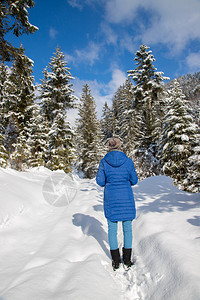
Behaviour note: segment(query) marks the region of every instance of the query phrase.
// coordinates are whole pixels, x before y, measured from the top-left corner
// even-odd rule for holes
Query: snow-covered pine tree
[[[0,65],[0,167],[6,167],[7,163],[7,161],[8,157],[7,152],[4,146],[4,141],[5,137],[4,136],[5,130],[4,126],[3,107],[3,89],[4,83],[6,79],[6,76],[4,76],[6,73],[5,67],[4,65]]]
[[[190,155],[189,160],[188,158],[189,163],[187,180],[185,190],[189,191],[190,192],[195,192],[193,193],[199,192],[200,194],[200,137],[199,128],[198,126],[197,132],[195,145],[192,148],[192,155]]]
[[[123,149],[127,154],[127,155],[132,157],[135,144],[136,132],[137,132],[138,124],[139,117],[136,114],[134,97],[133,88],[133,84],[128,78],[125,83],[119,87],[113,98],[111,110],[108,113],[108,117],[111,123],[109,127],[110,129],[110,135],[120,137],[123,142]]]
[[[1,63],[0,66],[0,103],[4,102],[3,101],[3,96],[4,84],[7,79],[8,75],[8,71],[7,68],[4,63]]]
[[[131,77],[135,83],[134,92],[136,113],[139,123],[140,129],[137,134],[135,149],[135,162],[140,179],[150,176],[160,174],[161,170],[157,156],[157,143],[160,137],[161,132],[164,107],[164,103],[162,93],[164,88],[163,81],[170,78],[163,77],[163,73],[157,71],[153,64],[155,59],[148,47],[144,44],[140,46],[140,50],[136,52],[135,60],[137,66],[135,70],[127,71],[129,77]]]
[[[21,55],[17,57],[13,64],[12,68],[4,85],[4,95],[3,110],[5,125],[5,145],[10,155],[12,152],[12,166],[18,169],[18,163],[19,159],[18,157],[17,148],[25,152],[20,154],[23,159],[26,159],[26,151],[28,150],[22,147],[17,143],[24,141],[28,138],[27,133],[27,127],[30,120],[32,116],[32,109],[34,102],[35,94],[34,79],[32,73],[33,61],[25,55],[23,47],[21,45]],[[20,161],[19,169],[23,165]],[[16,149],[13,144],[18,145]],[[15,156],[16,158],[16,164],[15,161]],[[20,137],[18,141],[16,140]]]
[[[59,113],[60,109],[64,111],[69,109],[74,108],[75,102],[77,98],[73,95],[74,91],[73,92],[71,81],[73,78],[69,70],[71,69],[67,67],[67,62],[65,61],[65,57],[60,48],[58,47],[52,58],[49,64],[49,72],[46,66],[43,73],[44,77],[40,86],[41,96],[40,94],[41,106],[42,112],[47,119],[50,123],[51,126],[58,112]]]
[[[31,167],[35,167],[44,166],[46,161],[46,157],[48,150],[48,128],[47,124],[48,124],[44,117],[41,113],[39,104],[35,103],[33,107],[33,114],[28,125],[28,138],[27,143],[29,147],[30,155],[28,159],[28,166]]]
[[[175,183],[180,189],[194,191],[196,186],[199,175],[200,170],[198,170],[199,166],[199,161],[198,157],[199,149],[198,145],[199,141],[199,132],[198,127],[195,123],[193,119],[191,114],[189,114],[188,103],[180,87],[179,83],[175,80],[174,87],[170,93],[170,100],[167,114],[165,115],[161,142],[160,147],[162,150],[162,157],[163,167],[164,173],[168,176],[172,177]],[[193,186],[192,180],[195,179],[196,181]],[[193,170],[195,173],[192,175]]]
[[[41,85],[40,83],[38,87],[39,94],[40,92],[39,100],[40,105],[41,113],[47,121],[48,123],[48,127],[50,127],[52,123],[52,119],[51,115],[53,110],[52,107],[52,93],[50,92],[51,88],[49,84],[48,72],[48,68],[46,66],[43,72],[44,77],[41,81]]]
[[[49,158],[46,165],[52,170],[57,170],[61,169],[65,171],[67,173],[72,171],[72,167],[74,162],[74,135],[69,123],[66,120],[66,115],[65,111],[61,110],[55,114],[56,116],[52,124],[50,132],[48,133],[49,147]]]
[[[123,110],[122,112],[123,106],[121,102],[123,101],[122,99],[123,89],[123,85],[121,85],[118,89],[114,95],[112,102],[112,118],[113,136],[120,136],[120,129],[121,131],[120,125],[122,121],[122,116]]]
[[[4,139],[5,139],[3,134],[0,133],[0,167],[6,168],[5,167],[7,166],[8,160],[8,155],[6,150],[4,146]]]
[[[113,136],[113,121],[112,110],[108,105],[106,101],[103,107],[101,120],[100,121],[102,134],[103,136],[103,142],[104,142],[109,138]]]
[[[105,154],[103,149],[102,140],[102,136],[100,128],[100,123],[97,117],[95,101],[91,94],[91,91],[87,83],[84,86],[78,113],[79,117],[76,122],[77,122],[76,135],[76,145],[78,160],[77,165],[78,163],[78,170],[82,172],[85,178],[91,178],[95,177],[98,167],[100,160]]]
[[[21,55],[21,52],[19,48],[14,47],[11,43],[6,40],[6,36],[8,32],[12,32],[16,36],[18,37],[23,34],[26,33],[26,34],[33,33],[39,29],[30,23],[28,17],[28,10],[35,5],[34,1],[30,0],[4,0],[0,2],[0,29],[1,27],[0,35],[0,61],[9,61],[15,58],[19,55]]]
[[[4,135],[5,133],[5,124],[3,111],[4,101],[4,97],[5,83],[8,77],[8,70],[4,63],[3,63],[1,64],[0,65],[0,133]]]
[[[173,87],[174,81],[175,80],[177,80],[180,85],[181,88],[184,95],[185,95],[191,109],[191,110],[193,117],[194,115],[195,121],[200,127],[200,72],[196,72],[198,73],[183,75],[185,76],[179,76],[178,78],[171,81],[166,84],[166,87],[169,89]]]
[[[126,81],[122,87],[120,95],[119,108],[119,110],[121,113],[119,124],[120,131],[119,131],[121,139],[122,139],[123,143],[123,149],[129,157],[133,158],[133,153],[135,145],[135,142],[137,134],[138,122],[136,122],[137,119],[136,110],[134,109],[135,103],[134,95],[133,90],[133,85],[130,80],[126,80]]]
[[[10,156],[11,167],[20,171],[24,171],[23,170],[28,168],[28,160],[31,154],[30,152],[30,148],[27,142],[28,133],[26,128],[19,130],[17,138],[13,145],[14,149]]]
[[[73,139],[73,132],[67,120],[67,111],[75,106],[75,101],[78,99],[73,95],[73,91],[71,81],[73,78],[70,73],[65,57],[60,48],[58,47],[52,58],[49,64],[49,71],[45,67],[44,74],[44,78],[40,86],[40,90],[41,112],[44,116],[48,123],[49,147],[49,152],[47,156],[47,166],[53,170],[61,168],[67,171],[71,170],[72,166],[72,160],[74,148],[72,143]]]

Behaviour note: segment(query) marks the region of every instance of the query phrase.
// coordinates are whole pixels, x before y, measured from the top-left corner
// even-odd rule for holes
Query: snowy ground
[[[94,180],[84,180],[66,175],[62,172],[52,172],[46,169],[34,170],[22,173],[11,170],[0,169],[0,300],[78,300],[146,299],[155,300],[200,300],[200,194],[191,194],[180,191],[174,187],[171,179],[161,176],[148,178],[133,188],[137,205],[137,218],[133,224],[134,240],[133,247],[137,265],[127,272],[122,269],[112,272],[107,235],[107,226],[103,213],[102,198],[103,190],[97,186]],[[123,239],[120,225],[119,227],[119,240]]]

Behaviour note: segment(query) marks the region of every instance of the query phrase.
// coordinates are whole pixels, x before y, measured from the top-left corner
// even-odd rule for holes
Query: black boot
[[[128,269],[133,265],[133,262],[131,262],[131,255],[132,251],[131,247],[130,249],[123,248],[123,259],[124,267]]]
[[[119,268],[119,266],[121,262],[120,253],[119,254],[119,249],[115,249],[117,250],[110,250],[111,255],[112,259],[112,266],[114,271]]]

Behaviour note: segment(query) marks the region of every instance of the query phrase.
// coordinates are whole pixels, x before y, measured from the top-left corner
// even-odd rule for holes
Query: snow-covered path
[[[135,196],[137,203],[138,216],[133,225],[134,237],[134,253],[137,261],[135,267],[126,273],[122,267],[116,272],[112,272],[107,235],[107,225],[103,214],[102,189],[97,186],[94,180],[81,180],[75,176],[73,179],[61,172],[51,172],[45,169],[35,170],[24,173],[0,169],[0,296],[0,300],[32,300],[111,299],[145,299],[158,300],[163,299],[200,300],[200,262],[199,258],[200,242],[200,194],[191,195],[177,190],[172,184],[171,179],[163,176],[149,178],[139,183],[134,189]],[[59,205],[55,202],[50,201],[44,188],[47,179],[56,175],[60,175],[61,183],[58,188],[62,191],[62,183],[66,186],[76,188],[76,194],[69,204],[65,203],[66,198],[62,198]],[[119,241],[122,240],[122,230],[119,226]]]

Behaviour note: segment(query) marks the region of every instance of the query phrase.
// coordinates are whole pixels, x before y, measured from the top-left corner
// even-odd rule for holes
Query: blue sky
[[[34,61],[34,74],[37,84],[43,77],[42,71],[48,64],[57,46],[60,46],[65,56],[74,78],[73,82],[76,95],[80,95],[83,85],[87,82],[96,101],[99,114],[105,101],[111,102],[112,96],[127,77],[126,71],[135,68],[134,57],[141,44],[144,43],[150,47],[156,60],[155,65],[159,71],[163,71],[164,75],[172,79],[181,75],[200,71],[200,0],[56,0],[35,0],[35,7],[29,10],[29,21],[40,29],[32,35],[24,35],[17,39],[11,36],[10,40],[18,45],[22,44],[26,50],[25,54]]]

